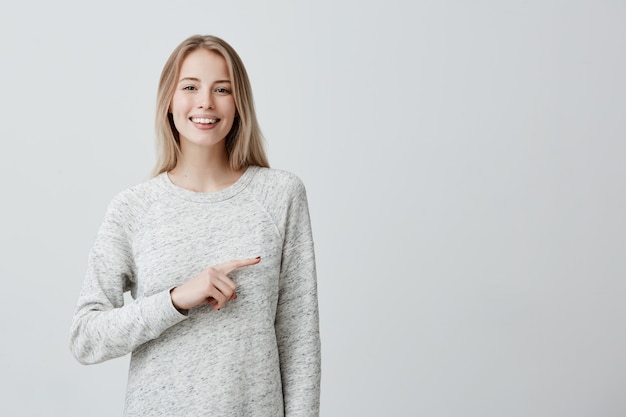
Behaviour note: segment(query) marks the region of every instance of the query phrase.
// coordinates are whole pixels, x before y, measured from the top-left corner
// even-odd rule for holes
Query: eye
[[[218,87],[215,89],[216,93],[221,94],[230,94],[230,90],[224,87]]]
[[[192,85],[188,85],[190,86],[186,86],[182,88],[182,90],[191,91],[195,91],[196,89],[196,87]]]

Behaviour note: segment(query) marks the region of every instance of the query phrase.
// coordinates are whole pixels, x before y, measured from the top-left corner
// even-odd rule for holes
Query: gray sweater
[[[86,276],[76,309],[70,336],[71,351],[80,363],[91,364],[132,353],[124,416],[230,416],[318,416],[321,366],[315,259],[305,188],[297,177],[285,171],[252,166],[229,188],[210,194],[193,192],[176,186],[165,173],[120,193],[110,203],[90,254]],[[261,263],[233,271],[230,276],[237,284],[238,299],[229,302],[218,312],[209,306],[197,306],[184,315],[173,306],[168,292],[209,266],[235,259],[253,258],[261,255]],[[124,294],[129,289],[134,301],[124,304]]]

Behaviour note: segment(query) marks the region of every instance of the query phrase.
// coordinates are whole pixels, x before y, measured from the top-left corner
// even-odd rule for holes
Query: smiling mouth
[[[190,119],[193,123],[204,124],[213,124],[217,123],[220,119],[207,118],[195,117],[191,117]]]

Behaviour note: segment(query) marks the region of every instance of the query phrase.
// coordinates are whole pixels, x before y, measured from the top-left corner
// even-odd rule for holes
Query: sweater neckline
[[[255,166],[249,166],[235,183],[219,191],[208,193],[192,191],[181,187],[173,183],[166,172],[160,173],[159,178],[161,183],[167,190],[169,192],[180,198],[190,201],[204,203],[212,203],[226,200],[231,198],[238,194],[248,185],[255,174],[258,171],[259,167]]]

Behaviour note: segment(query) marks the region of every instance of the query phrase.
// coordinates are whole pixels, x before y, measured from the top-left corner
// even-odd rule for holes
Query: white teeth
[[[197,117],[193,117],[192,116],[191,121],[195,123],[212,124],[217,122],[218,120],[219,119],[201,118]]]

